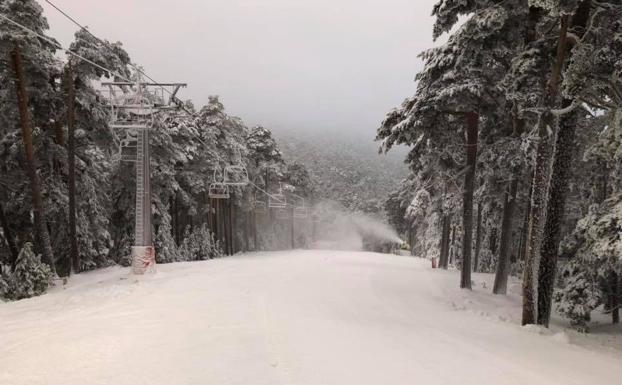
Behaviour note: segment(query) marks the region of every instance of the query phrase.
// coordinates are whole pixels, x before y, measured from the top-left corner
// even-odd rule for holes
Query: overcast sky
[[[189,87],[180,94],[181,99],[191,98],[198,107],[205,104],[209,95],[219,95],[229,113],[239,116],[249,125],[261,124],[281,130],[354,131],[371,136],[389,109],[400,104],[405,97],[414,94],[414,76],[421,67],[417,54],[432,46],[430,13],[435,0],[105,0],[51,0],[98,36],[113,41],[121,40],[135,63],[142,65],[150,76],[161,82],[187,82]],[[41,0],[51,28],[50,33],[67,47],[77,27]]]

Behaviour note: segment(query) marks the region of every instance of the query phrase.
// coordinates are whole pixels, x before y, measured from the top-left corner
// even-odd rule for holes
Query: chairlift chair
[[[213,182],[215,183],[211,183],[208,190],[208,194],[209,198],[216,199],[229,199],[230,197],[229,189],[227,185],[219,182]]]
[[[242,165],[229,165],[224,168],[223,173],[224,183],[230,186],[246,186],[249,182],[248,173],[246,168]]]
[[[288,212],[285,208],[281,208],[277,210],[276,211],[276,218],[280,220],[284,220],[289,218]]]
[[[224,173],[222,169],[220,167],[216,167],[214,170],[213,175],[213,183],[225,184],[224,181]]]
[[[267,207],[266,202],[262,201],[257,201],[257,199],[254,203],[254,210],[256,213],[265,214],[267,211]]]
[[[287,206],[287,200],[285,195],[283,194],[282,185],[283,184],[279,183],[279,189],[278,193],[274,193],[268,194],[268,208],[274,208],[279,209],[286,208]]]
[[[299,195],[293,194],[292,195],[299,200],[299,203],[294,206],[293,213],[294,218],[301,219],[306,219],[308,216],[308,209],[305,204],[305,199]]]
[[[271,208],[282,209],[287,207],[287,204],[285,195],[281,193],[278,193],[274,194],[270,194],[268,197],[268,207]]]
[[[293,214],[294,218],[301,219],[306,219],[308,216],[308,211],[307,207],[303,207],[305,206],[301,207],[294,207],[294,212]]]

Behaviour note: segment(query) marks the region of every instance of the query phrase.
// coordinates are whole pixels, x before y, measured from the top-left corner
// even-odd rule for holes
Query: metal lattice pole
[[[153,243],[152,224],[150,169],[150,152],[149,143],[150,131],[153,126],[155,112],[171,107],[159,105],[153,102],[154,93],[147,91],[147,87],[174,87],[168,104],[175,102],[175,95],[180,88],[186,85],[182,83],[159,83],[105,82],[101,85],[110,87],[111,107],[111,127],[126,130],[136,130],[136,151],[135,156],[128,156],[123,154],[123,148],[133,148],[130,144],[134,135],[128,135],[121,142],[121,160],[134,161],[136,166],[135,228],[135,241],[132,250],[132,271],[136,274],[142,274],[149,270],[153,271],[155,264],[155,252]],[[123,93],[120,98],[116,96],[115,87],[121,88]],[[119,115],[119,109],[125,114]]]

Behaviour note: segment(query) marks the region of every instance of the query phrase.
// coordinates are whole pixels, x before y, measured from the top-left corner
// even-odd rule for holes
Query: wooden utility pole
[[[75,169],[75,91],[72,65],[70,60],[67,66],[66,80],[67,84],[67,102],[68,146],[68,178],[69,220],[70,250],[71,264],[73,273],[80,273],[80,260],[77,237],[76,220],[76,192]]]
[[[21,131],[25,152],[27,172],[30,180],[32,197],[35,226],[35,230],[39,239],[44,262],[49,265],[53,275],[56,275],[55,260],[46,223],[44,208],[41,195],[40,184],[36,168],[31,130],[28,113],[28,99],[26,91],[26,83],[19,46],[16,45],[10,54],[15,74],[15,83],[20,120]]]

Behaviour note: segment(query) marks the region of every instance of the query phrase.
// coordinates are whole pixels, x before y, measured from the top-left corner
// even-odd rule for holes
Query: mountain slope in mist
[[[380,211],[383,203],[390,191],[394,190],[407,174],[407,168],[403,161],[407,149],[399,148],[386,155],[378,155],[378,143],[374,142],[372,137],[353,134],[343,134],[339,135],[324,133],[276,132],[275,135],[285,157],[288,161],[301,163],[306,166],[316,186],[318,198],[337,201],[350,210],[372,213]]]

